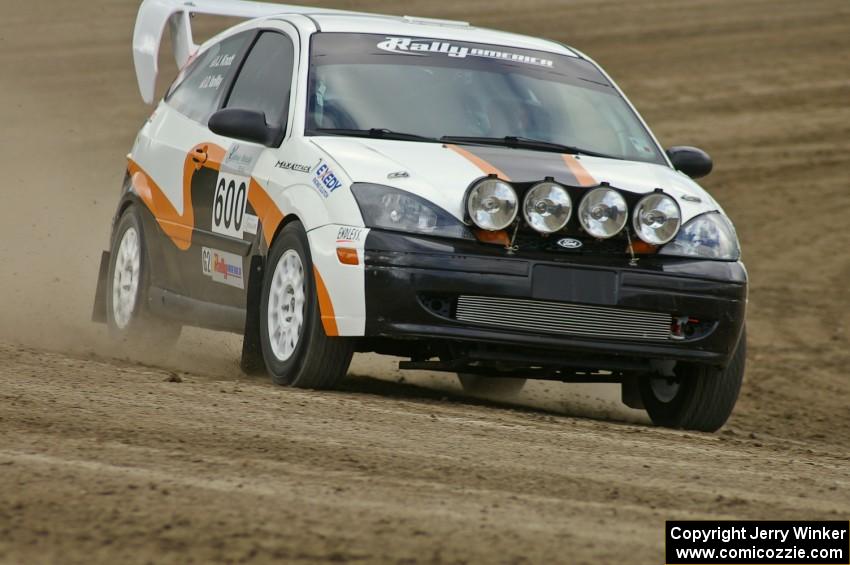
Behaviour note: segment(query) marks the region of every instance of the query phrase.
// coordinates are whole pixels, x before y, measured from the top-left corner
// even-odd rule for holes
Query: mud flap
[[[103,251],[100,263],[95,297],[93,307],[91,321],[98,323],[106,323],[106,292],[110,255],[109,251]]]
[[[240,365],[243,372],[250,375],[264,373],[266,369],[260,341],[260,307],[262,287],[264,275],[264,258],[255,254],[251,259],[247,291],[245,325]]]
[[[640,393],[639,384],[639,379],[636,377],[626,377],[621,386],[621,398],[623,403],[630,408],[637,409],[644,409],[645,407]]]

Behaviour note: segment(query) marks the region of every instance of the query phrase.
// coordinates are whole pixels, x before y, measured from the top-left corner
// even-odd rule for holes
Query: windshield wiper
[[[495,137],[459,136],[443,136],[439,139],[410,133],[395,131],[384,128],[354,129],[345,128],[318,128],[305,132],[309,135],[328,135],[360,137],[409,141],[437,142],[478,144],[493,145],[570,154],[578,154],[605,158],[620,159],[619,157],[573,146],[565,145],[547,141],[515,136]]]
[[[384,128],[357,129],[337,128],[317,128],[307,132],[308,135],[332,135],[358,137],[413,141],[440,142],[435,138],[410,133],[394,131]]]
[[[577,154],[615,159],[619,159],[619,157],[573,146],[565,145],[547,141],[515,136],[495,137],[453,136],[442,136],[439,141],[454,143],[464,143],[494,145],[518,148],[573,154]]]

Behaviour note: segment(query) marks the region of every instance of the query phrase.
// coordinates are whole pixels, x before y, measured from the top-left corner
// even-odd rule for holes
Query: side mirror
[[[713,162],[710,156],[704,151],[696,147],[684,146],[675,146],[667,149],[666,152],[674,168],[695,179],[708,175],[712,170],[713,166]]]
[[[218,110],[209,118],[208,127],[212,132],[222,136],[260,144],[268,147],[280,145],[283,135],[283,129],[279,126],[269,126],[266,122],[265,116],[263,112],[233,108]]]

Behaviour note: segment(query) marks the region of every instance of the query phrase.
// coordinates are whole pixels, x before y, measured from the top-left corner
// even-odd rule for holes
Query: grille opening
[[[671,339],[672,316],[668,314],[626,309],[621,308],[514,298],[461,295],[458,297],[454,319],[470,324],[532,331],[538,333],[646,341],[667,341]]]

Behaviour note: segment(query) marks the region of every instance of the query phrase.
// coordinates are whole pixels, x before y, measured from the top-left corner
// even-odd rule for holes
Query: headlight
[[[659,254],[722,260],[737,260],[740,256],[740,248],[734,228],[727,218],[718,212],[711,212],[703,214],[692,219],[684,225],[675,239],[660,249]]]
[[[517,196],[513,188],[503,181],[493,178],[488,178],[475,185],[470,191],[467,202],[467,210],[471,219],[475,225],[484,230],[497,231],[505,228],[513,222],[517,215],[518,201]]]
[[[523,207],[523,214],[528,224],[537,231],[543,233],[553,233],[563,228],[567,223],[570,217],[572,209],[572,203],[568,193],[563,187],[553,182],[546,181],[533,186],[525,196]]]
[[[581,203],[578,211],[580,223],[587,233],[599,239],[604,239],[612,237],[621,231],[627,222],[628,211],[626,202],[620,193],[610,188],[604,187],[599,187],[586,194]]]
[[[645,196],[638,202],[633,215],[633,225],[636,233],[644,242],[654,245],[662,245],[672,240],[676,235],[681,224],[681,214],[679,206],[674,199],[667,195],[659,192],[655,192]]]
[[[351,189],[358,204],[366,227],[377,228],[445,237],[474,239],[473,234],[462,222],[441,208],[411,193],[391,187],[366,183],[354,183]]]

